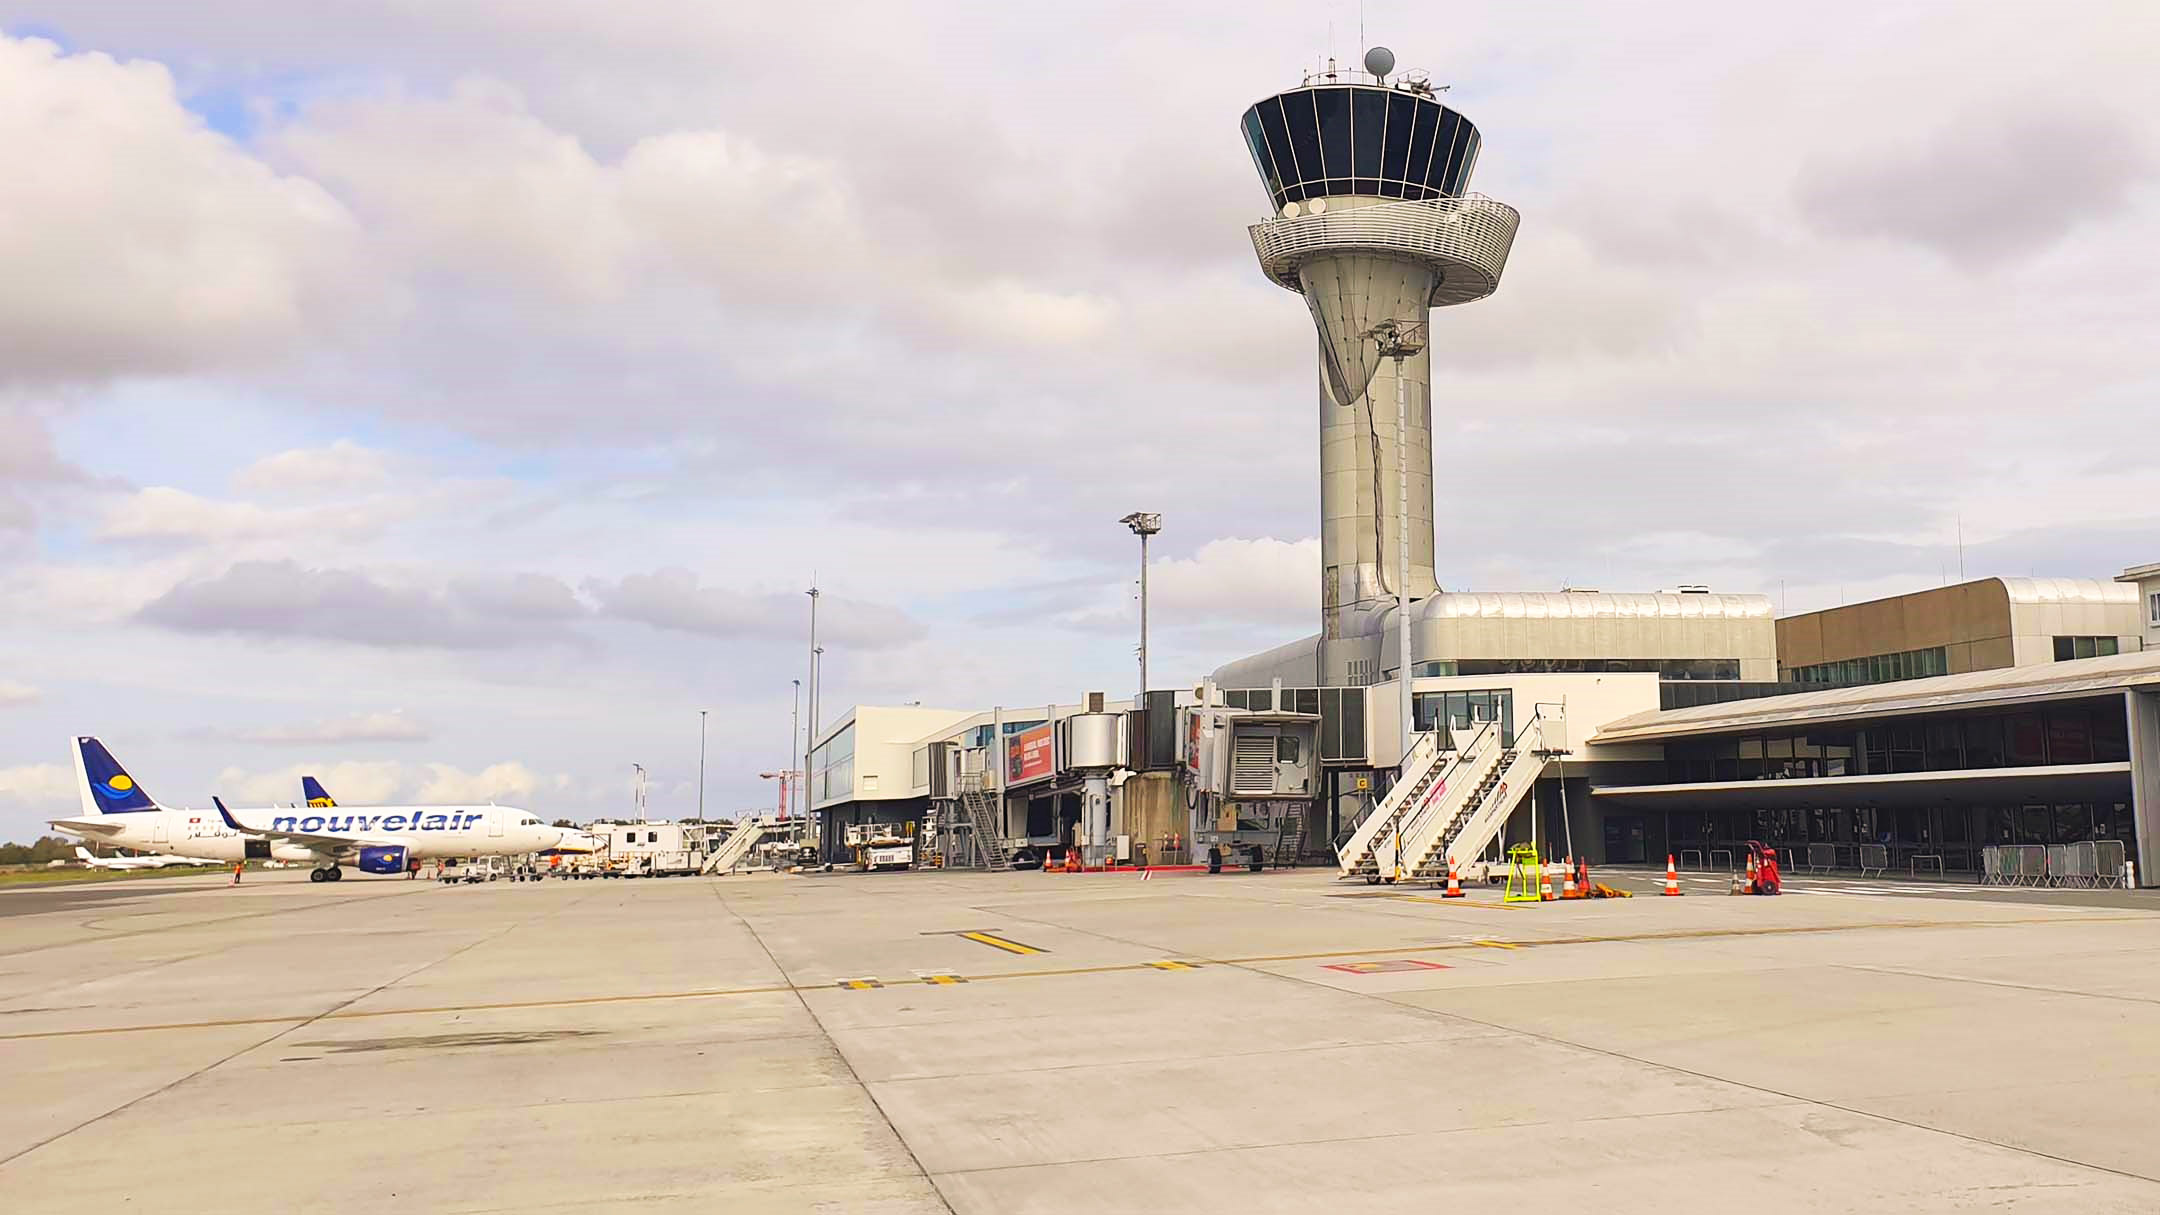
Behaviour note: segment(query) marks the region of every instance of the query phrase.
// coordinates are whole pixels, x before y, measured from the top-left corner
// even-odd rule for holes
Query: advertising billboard
[[[1007,742],[1007,784],[1013,786],[1053,775],[1054,770],[1053,725],[1047,723],[1012,736]]]

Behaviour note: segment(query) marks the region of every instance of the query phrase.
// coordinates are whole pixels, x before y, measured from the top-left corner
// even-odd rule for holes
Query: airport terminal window
[[[2054,659],[2060,661],[2118,654],[2118,639],[2113,636],[2057,636],[2053,638]]]
[[[1675,741],[1666,745],[1666,780],[1677,783],[1826,777],[2128,761],[2127,717],[2113,702],[2054,705],[2042,711],[1941,716],[1880,722],[1855,730],[1825,730]]]
[[[1947,674],[1947,648],[1933,648],[1900,652],[1805,666],[1791,669],[1786,677],[1792,682],[1820,687],[1857,686]]]
[[[1512,743],[1514,721],[1511,689],[1419,693],[1414,698],[1415,730],[1425,732],[1434,729],[1437,722],[1445,720],[1451,729],[1462,730],[1472,728],[1478,722],[1499,720],[1504,743]]]
[[[1664,681],[1739,681],[1742,670],[1738,659],[1516,658],[1466,659],[1414,662],[1413,674],[1420,677],[1564,673],[1656,673]]]

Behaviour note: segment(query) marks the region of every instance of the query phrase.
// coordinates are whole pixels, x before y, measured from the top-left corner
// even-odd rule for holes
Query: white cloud
[[[75,814],[79,804],[72,770],[61,765],[46,763],[0,768],[0,802],[56,817]]]
[[[602,615],[641,623],[660,629],[722,638],[779,641],[807,636],[808,605],[805,596],[795,593],[756,594],[700,585],[698,575],[683,569],[663,569],[652,573],[626,576],[614,583],[588,581],[585,589],[599,602]],[[870,649],[888,647],[921,638],[923,626],[897,608],[826,595],[819,600],[818,620],[820,642]]]
[[[49,42],[0,36],[0,154],[14,167],[0,188],[0,380],[97,379],[128,372],[167,372],[280,353],[322,325],[351,284],[345,277],[356,232],[342,207],[312,182],[276,174],[183,108],[166,67],[144,60],[120,62],[100,53],[64,54]]]
[[[138,615],[146,622],[178,631],[328,640],[391,648],[491,649],[541,642],[575,642],[578,637],[563,626],[587,612],[564,583],[539,574],[453,580],[446,588],[392,582],[363,571],[306,567],[292,561],[243,561],[216,575],[183,581],[144,606]]]
[[[29,704],[39,700],[43,692],[37,687],[18,681],[0,678],[0,707]]]
[[[291,449],[258,459],[234,476],[235,487],[275,495],[325,495],[369,491],[381,488],[390,480],[388,453],[341,438],[324,447]]]
[[[282,726],[232,731],[229,736],[239,741],[278,746],[303,745],[322,745],[358,742],[399,742],[426,741],[430,736],[429,728],[397,711],[354,714],[343,717]]]
[[[302,776],[314,775],[341,805],[430,804],[472,804],[528,800],[541,791],[566,787],[568,777],[543,775],[523,763],[505,760],[473,772],[448,763],[405,764],[392,761],[348,761],[333,763],[298,763],[262,771],[229,766],[218,774],[215,783],[228,803],[244,802],[256,805],[288,804],[299,800]]]
[[[2116,216],[2127,208],[2130,190],[2160,170],[2150,134],[2117,114],[2064,109],[2068,99],[2026,96],[1964,113],[1920,141],[1877,147],[1865,143],[1826,151],[1796,187],[1805,219],[1827,237],[1855,234],[1904,240],[1936,251],[1963,267],[1985,270],[2044,250],[2077,228]],[[2044,197],[2033,189],[2044,182]]]
[[[408,766],[392,761],[342,761],[326,763],[299,763],[265,771],[252,771],[236,766],[224,768],[216,775],[213,788],[228,804],[260,806],[294,804],[302,800],[302,776],[315,776],[331,796],[344,805],[397,804],[408,787]]]
[[[330,536],[363,535],[378,531],[404,510],[399,504],[383,501],[286,508],[267,507],[251,501],[209,499],[172,487],[150,486],[110,503],[96,535],[105,540],[198,543],[221,543],[272,538],[317,541]]]
[[[415,798],[420,804],[474,804],[494,801],[527,800],[547,782],[523,763],[504,762],[490,765],[476,772],[469,772],[449,764],[437,763],[427,765],[427,778],[419,785]]]

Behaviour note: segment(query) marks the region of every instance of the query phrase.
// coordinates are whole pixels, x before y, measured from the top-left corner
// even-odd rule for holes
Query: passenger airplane
[[[312,862],[311,881],[339,881],[346,860],[369,873],[396,874],[422,858],[522,854],[556,846],[563,833],[518,808],[491,805],[378,807],[363,813],[333,814],[295,808],[231,811],[215,798],[216,816],[162,806],[150,798],[95,737],[78,737],[73,748],[83,813],[79,818],[51,820],[51,825],[76,836],[136,849],[164,852],[179,850],[223,861],[259,858]]]
[[[186,866],[193,867],[220,865],[221,861],[215,859],[164,854],[141,856],[123,856],[101,857],[93,853],[86,847],[78,845],[75,850],[77,857],[90,867],[109,870],[136,870]]]

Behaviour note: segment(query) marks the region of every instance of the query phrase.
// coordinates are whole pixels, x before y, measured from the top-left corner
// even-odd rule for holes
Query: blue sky
[[[1257,274],[1243,227],[1262,217],[1235,116],[1329,51],[1354,62],[1357,5],[837,5],[812,13],[674,0],[609,9],[563,0],[415,5],[0,1],[0,154],[29,169],[1,181],[0,469],[0,839],[70,809],[64,739],[96,732],[171,801],[278,797],[309,767],[355,802],[437,793],[504,798],[556,818],[623,809],[633,761],[654,771],[658,809],[694,803],[697,710],[711,712],[708,806],[762,807],[787,737],[789,680],[803,675],[803,591],[814,574],[831,595],[825,703],[919,700],[968,708],[1131,691],[1134,548],[1118,517],[1157,509],[1153,671],[1167,685],[1310,632],[1317,617],[1313,349],[1303,307]],[[2113,438],[2152,429],[2159,86],[2139,56],[2158,31],[2150,4],[2078,4],[2037,25],[2016,9],[1836,3],[1775,15],[1707,3],[1364,5],[1366,29],[1441,82],[1487,138],[1475,185],[1525,214],[1501,293],[1436,323],[1441,581],[1468,590],[1695,583],[1778,595],[1795,611],[1940,582],[1962,525],[1971,572],[2100,576],[2153,557],[2160,454]]]

